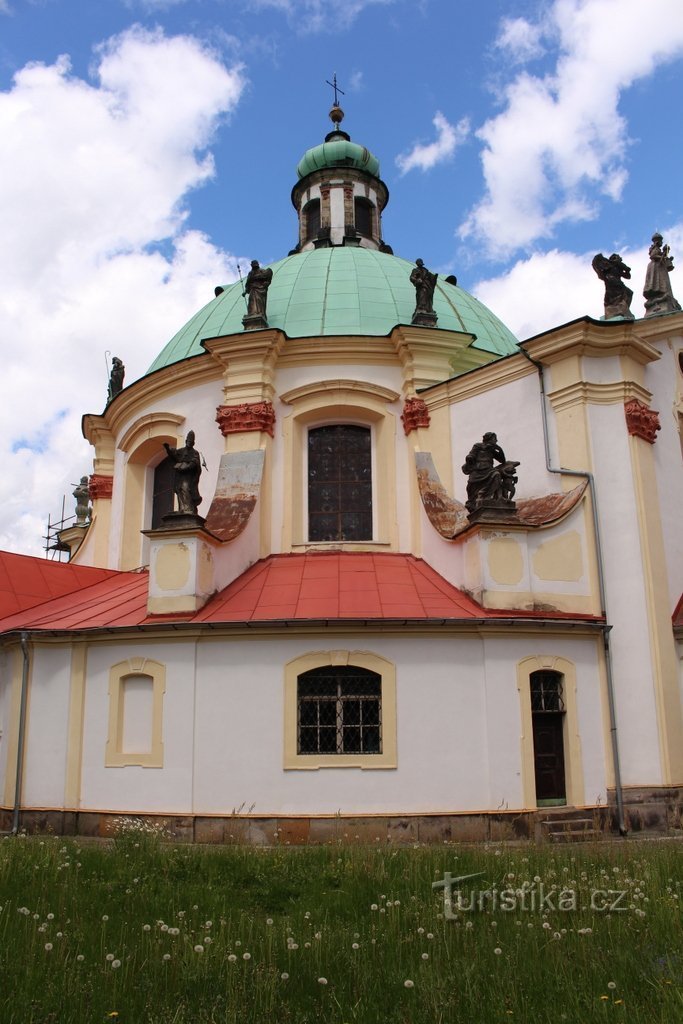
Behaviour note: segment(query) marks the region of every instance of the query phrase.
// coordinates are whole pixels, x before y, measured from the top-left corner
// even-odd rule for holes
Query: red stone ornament
[[[255,431],[263,431],[274,437],[275,413],[271,402],[266,402],[246,403],[234,406],[218,406],[216,418],[223,436],[233,433]]]
[[[404,406],[404,410],[401,416],[405,434],[407,435],[412,431],[420,427],[428,427],[430,424],[430,415],[425,401],[416,397],[406,399]]]
[[[629,434],[643,439],[653,445],[656,440],[656,434],[661,428],[658,412],[649,408],[638,399],[634,398],[626,402],[624,407],[627,427]]]
[[[89,481],[89,496],[91,500],[100,499],[111,499],[113,491],[113,477],[99,474],[91,474]]]

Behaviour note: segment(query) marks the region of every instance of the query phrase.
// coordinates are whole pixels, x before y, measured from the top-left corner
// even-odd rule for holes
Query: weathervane
[[[326,84],[330,85],[334,90],[334,106],[337,107],[339,106],[338,99],[338,94],[345,95],[344,91],[339,88],[337,84],[336,71],[333,75],[333,81],[326,80]]]

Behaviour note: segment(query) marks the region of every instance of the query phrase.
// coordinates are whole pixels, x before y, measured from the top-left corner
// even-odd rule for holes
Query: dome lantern
[[[367,148],[351,140],[351,136],[340,127],[345,114],[337,102],[335,77],[335,102],[329,114],[334,129],[326,135],[324,142],[306,151],[297,167],[298,181],[292,191],[292,201],[299,217],[299,240],[293,252],[340,245],[357,246],[391,252],[382,239],[381,215],[389,197],[388,189],[379,176],[380,168],[379,161]]]

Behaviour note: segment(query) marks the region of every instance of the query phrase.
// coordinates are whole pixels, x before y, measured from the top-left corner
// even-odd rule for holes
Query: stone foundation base
[[[591,824],[590,832],[593,838],[618,836],[618,824],[613,791],[608,794],[608,805],[577,809],[565,807],[542,808],[532,811],[363,817],[277,817],[119,814],[102,812],[24,809],[20,816],[20,829],[29,833],[51,833],[59,835],[110,838],[120,830],[137,825],[159,834],[160,838],[176,842],[252,845],[256,846],[324,844],[328,843],[409,844],[498,842],[527,840],[543,841],[548,838],[546,826],[550,817],[559,825],[576,817]],[[683,827],[683,788],[658,787],[624,790],[626,821],[630,834],[660,834]],[[0,810],[0,831],[9,832],[12,824],[12,810]]]
[[[627,830],[630,834],[647,833],[662,833],[672,829],[683,829],[683,787],[656,786],[654,787],[625,787],[623,791],[624,817]],[[615,816],[616,808],[615,790],[608,790],[608,806],[612,816]]]

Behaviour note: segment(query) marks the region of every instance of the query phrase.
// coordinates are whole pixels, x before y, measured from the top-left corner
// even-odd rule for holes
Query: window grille
[[[548,670],[538,670],[530,674],[531,700],[532,713],[561,712],[565,711],[563,696],[563,677],[561,673]]]
[[[381,678],[377,673],[355,666],[325,666],[299,675],[297,683],[297,750],[299,754],[382,754],[381,723]]]
[[[371,433],[369,428],[346,424],[311,429],[308,435],[308,516],[310,541],[351,541],[372,540],[372,490]]]

